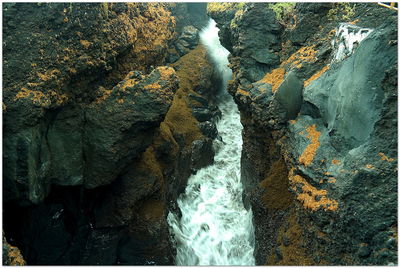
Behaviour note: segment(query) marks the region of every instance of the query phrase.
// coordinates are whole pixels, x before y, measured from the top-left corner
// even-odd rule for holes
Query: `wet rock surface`
[[[397,239],[397,152],[397,115],[397,73],[397,43],[396,12],[371,3],[350,5],[326,3],[321,4],[297,3],[286,20],[276,18],[266,4],[259,3],[255,4],[249,3],[234,10],[210,11],[211,15],[224,30],[220,32],[221,41],[232,54],[230,61],[234,74],[229,90],[239,106],[243,125],[242,180],[245,188],[244,201],[253,208],[255,226],[256,244],[255,255],[258,264],[301,265],[329,264],[340,265],[385,265],[397,262],[397,247],[391,242]],[[337,56],[341,52],[335,44],[346,41],[346,37],[335,32],[346,22],[350,33],[369,33],[363,40],[345,45],[349,51],[345,56]],[[248,21],[266,21],[265,14],[270,12],[269,23],[249,25]],[[268,42],[255,44],[257,34],[267,37]],[[263,49],[273,50],[280,60],[273,60]],[[295,18],[294,23],[288,23],[289,18]],[[264,69],[257,68],[264,63]]]
[[[19,248],[27,264],[138,265],[173,265],[173,253],[166,218],[169,209],[173,209],[177,196],[185,187],[188,176],[213,160],[212,139],[217,136],[213,115],[213,71],[205,52],[198,44],[198,31],[206,22],[205,5],[193,4],[123,3],[64,4],[60,3],[18,4],[10,3],[3,7],[5,23],[3,119],[4,123],[3,175],[4,179],[3,196],[5,221],[4,225],[5,237]],[[180,40],[187,42],[185,60],[179,56],[173,66],[165,66],[170,49]],[[194,116],[193,107],[198,107],[206,125],[202,133],[199,127],[200,123]],[[189,93],[205,100],[201,106],[190,104]],[[197,16],[189,16],[195,9]],[[190,75],[193,70],[198,76]]]

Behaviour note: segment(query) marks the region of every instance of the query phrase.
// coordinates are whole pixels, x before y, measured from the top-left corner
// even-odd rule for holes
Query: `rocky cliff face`
[[[327,4],[297,3],[294,7],[268,3],[246,3],[248,4],[212,5],[208,8],[209,13],[217,22],[222,43],[231,52],[230,61],[235,76],[228,87],[240,109],[243,126],[242,179],[245,188],[244,201],[253,208],[256,240],[256,259],[258,264],[299,265],[332,264],[340,265],[349,264],[388,264],[397,262],[397,63],[397,12],[372,4]]]
[[[114,3],[88,4],[39,3],[19,4],[10,3],[3,6],[4,21],[3,64],[4,68],[3,115],[4,124],[3,149],[3,173],[4,231],[9,243],[19,247],[26,262],[32,264],[173,264],[173,254],[166,221],[167,209],[173,209],[176,196],[184,189],[188,175],[213,160],[212,140],[218,135],[213,120],[219,114],[212,102],[214,73],[203,48],[198,45],[198,31],[206,22],[205,4]]]

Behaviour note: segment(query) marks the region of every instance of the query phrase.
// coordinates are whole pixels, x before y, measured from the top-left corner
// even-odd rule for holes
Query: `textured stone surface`
[[[239,105],[243,126],[242,180],[245,188],[244,201],[253,208],[256,240],[255,258],[258,264],[300,265],[327,264],[345,265],[376,264],[384,265],[397,262],[397,247],[392,243],[397,237],[397,181],[396,177],[397,119],[397,82],[397,71],[396,13],[373,4],[358,4],[345,8],[346,4],[331,4],[297,3],[293,12],[296,17],[295,25],[285,25],[283,31],[271,29],[272,23],[255,29],[245,21],[264,21],[262,14],[267,8],[261,4],[248,4],[238,10],[211,12],[211,16],[225,29],[219,36],[232,54],[230,60],[235,78],[230,84],[229,90]],[[350,22],[358,26],[372,28],[373,32],[357,46],[353,54],[339,62],[333,60],[336,51],[331,42],[335,29],[341,22]],[[267,62],[254,49],[254,43],[242,36],[262,34],[266,31],[276,36],[257,49],[276,47],[280,60],[265,71],[265,75],[252,77],[245,74],[254,71],[256,64],[244,65],[254,60]],[[280,156],[284,159],[284,171],[282,171]]]
[[[4,140],[3,160],[4,166],[4,236],[17,245],[28,264],[58,265],[91,264],[113,265],[120,264],[134,265],[155,264],[172,265],[174,252],[171,246],[166,217],[178,195],[185,187],[188,176],[202,166],[212,161],[213,152],[210,139],[203,135],[191,107],[201,107],[191,104],[188,94],[196,95],[206,101],[202,108],[207,112],[213,105],[209,96],[214,95],[212,85],[213,71],[202,48],[189,52],[183,61],[177,61],[173,67],[164,66],[170,50],[180,35],[194,48],[198,29],[207,22],[204,4],[113,3],[66,4],[58,3],[10,4],[3,6],[5,25],[4,84],[5,90],[3,102]],[[207,115],[208,135],[217,137],[214,120]],[[198,76],[191,75],[195,68]],[[196,91],[204,92],[201,97]],[[196,10],[197,16],[190,16]]]

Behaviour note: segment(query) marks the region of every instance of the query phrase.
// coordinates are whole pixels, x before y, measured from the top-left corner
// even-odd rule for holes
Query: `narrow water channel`
[[[219,43],[218,30],[214,21],[210,20],[209,24],[200,34],[201,41],[207,50],[223,77],[223,91],[225,92],[219,107],[223,115],[217,125],[218,131],[222,139],[215,141],[216,154],[214,164],[200,170],[190,177],[185,191],[178,199],[178,205],[182,213],[181,219],[171,212],[168,216],[168,222],[175,239],[177,248],[176,265],[254,265],[255,261],[253,256],[254,246],[254,229],[252,223],[252,212],[245,209],[242,200],[242,185],[240,179],[240,163],[242,143],[240,116],[237,107],[232,98],[226,91],[226,85],[232,74],[231,70],[227,67],[228,63],[227,57],[230,53]]]

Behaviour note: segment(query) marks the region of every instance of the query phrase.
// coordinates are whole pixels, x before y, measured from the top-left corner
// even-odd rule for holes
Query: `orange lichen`
[[[91,45],[92,43],[86,40],[80,40],[81,45],[86,49],[88,49]]]
[[[277,68],[268,73],[259,81],[257,82],[263,83],[267,83],[272,85],[272,92],[275,93],[283,81],[284,80],[285,70],[284,68]]]
[[[370,164],[366,164],[365,167],[369,169],[375,169],[375,167],[374,166]]]
[[[359,20],[360,19],[355,19],[357,20],[354,20],[350,22],[348,22],[349,24],[356,25],[357,22],[358,24]]]
[[[329,67],[331,66],[327,65],[313,75],[308,79],[305,81],[304,82],[304,87],[307,87],[310,83],[318,78],[329,69]]]
[[[67,95],[66,94],[62,94],[55,92],[57,91],[51,90],[46,94],[47,96],[47,97],[54,101],[58,105],[60,105],[64,103],[69,99]]]
[[[39,83],[28,82],[27,85],[30,87],[34,87],[39,86]]]
[[[19,249],[18,248],[11,245],[7,242],[4,236],[3,237],[3,258],[5,257],[5,259],[3,259],[3,264],[5,265],[14,266],[22,266],[26,265],[26,263]]]
[[[332,162],[332,164],[337,165],[341,164],[340,163],[340,161],[336,159],[333,159]]]
[[[334,177],[329,177],[328,179],[328,183],[336,183],[336,178]]]
[[[99,103],[105,100],[110,96],[113,91],[114,90],[108,90],[102,87],[100,87],[100,91],[104,92],[103,93],[103,95],[97,98],[94,102],[95,103]]]
[[[16,94],[14,100],[25,98],[30,98],[35,102],[39,102],[45,97],[44,93],[40,91],[36,91],[30,90],[24,87]]]
[[[381,152],[377,154],[382,158],[380,159],[386,161],[390,162],[393,162],[395,159],[394,158],[390,158],[385,155],[385,154]]]
[[[336,33],[336,29],[332,29],[328,34],[328,37],[333,37]]]
[[[316,129],[316,125],[315,124],[305,129],[308,133],[307,138],[308,138],[312,141],[311,142],[306,148],[303,152],[298,161],[306,166],[307,166],[311,164],[318,149],[320,145],[319,138],[321,133]]]
[[[296,123],[296,120],[289,120],[289,123],[293,125]]]
[[[282,62],[281,66],[285,65],[290,64],[290,67],[300,68],[302,65],[302,63],[311,63],[316,61],[317,60],[316,55],[317,51],[315,50],[314,49],[315,45],[314,45],[307,47],[303,47],[291,55],[288,59],[283,62]]]
[[[74,68],[69,68],[68,71],[73,74],[74,74],[78,71]]]
[[[153,84],[146,85],[144,88],[144,89],[149,91],[151,92],[156,91],[161,89],[161,86],[157,83],[151,83]]]
[[[297,199],[302,203],[305,208],[315,211],[321,208],[325,210],[336,211],[338,208],[338,203],[336,200],[330,199],[326,196],[328,191],[324,190],[319,190],[307,182],[302,176],[298,175],[294,175],[292,170],[288,180],[290,181],[292,186],[292,190],[296,191],[296,184],[302,184],[302,189],[301,187],[302,192],[297,195]]]
[[[57,78],[57,74],[60,74],[60,71],[56,69],[52,69],[54,70],[50,70],[46,71],[43,75],[43,73],[39,73],[39,71],[37,74],[40,80],[41,79],[42,81],[46,81]]]
[[[166,80],[170,79],[171,77],[176,75],[176,73],[174,69],[170,67],[164,66],[160,66],[162,67],[158,67],[157,69],[159,72],[161,76],[161,79]]]
[[[238,86],[236,93],[237,94],[244,95],[245,96],[249,96],[250,94],[250,93],[244,90],[239,87]]]
[[[138,83],[138,80],[134,79],[127,79],[125,80],[121,83],[119,85],[119,90],[122,91],[126,91],[127,88],[131,88],[132,87]]]
[[[69,97],[65,94],[60,94],[53,90],[49,90],[46,94],[40,91],[27,89],[28,88],[23,87],[16,95],[14,98],[14,102],[15,100],[28,98],[31,99],[33,102],[42,106],[47,106],[51,104],[51,103],[55,103],[59,105],[67,101]]]

